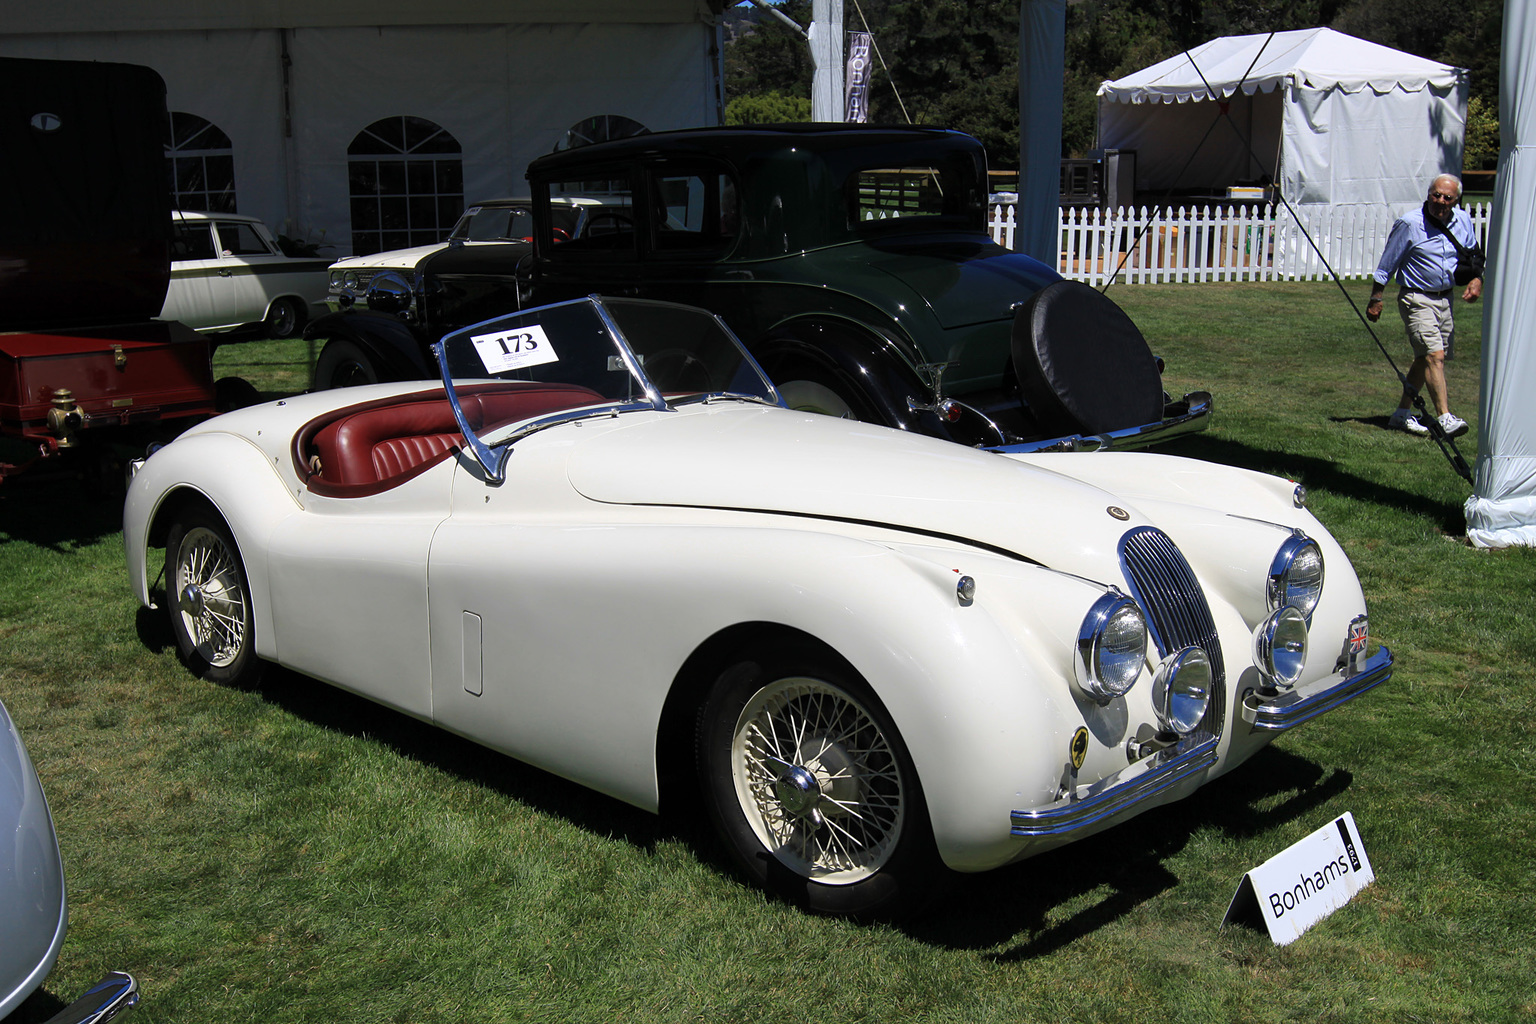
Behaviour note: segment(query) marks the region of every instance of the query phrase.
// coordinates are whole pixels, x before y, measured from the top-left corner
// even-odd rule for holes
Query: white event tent
[[[1425,183],[1437,174],[1461,169],[1469,81],[1464,71],[1324,28],[1218,38],[1123,78],[1103,83],[1099,90],[1099,144],[1103,149],[1135,150],[1138,190],[1210,189],[1220,196],[1229,184],[1267,180],[1279,185],[1286,199],[1294,205],[1388,204],[1400,208],[1421,202]],[[1220,115],[1224,103],[1232,122]]]
[[[1488,251],[1488,287],[1483,315],[1479,441],[1474,494],[1465,505],[1469,539],[1479,547],[1536,546],[1536,404],[1530,400],[1530,384],[1536,377],[1536,312],[1530,297],[1536,289],[1536,256],[1528,240],[1536,221],[1536,80],[1526,69],[1522,55],[1536,53],[1536,10],[1525,4],[1510,4],[1505,7],[1500,92],[1501,150]]]

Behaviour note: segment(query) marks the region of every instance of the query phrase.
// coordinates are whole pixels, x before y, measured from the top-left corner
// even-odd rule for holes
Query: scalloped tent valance
[[[1351,95],[1368,89],[1379,96],[1393,91],[1420,92],[1427,88],[1450,90],[1465,77],[1462,70],[1328,29],[1317,28],[1218,38],[1118,80],[1102,82],[1097,95],[1120,103],[1187,102],[1210,99],[1209,90],[1215,90],[1217,99],[1228,99],[1240,89],[1245,95],[1268,93],[1287,82],[1318,90],[1337,88]]]
[[[1336,205],[1385,203],[1401,210],[1421,200],[1425,183],[1439,173],[1460,173],[1468,91],[1466,71],[1323,28],[1219,38],[1123,78],[1102,84],[1099,90],[1099,146],[1136,153],[1136,189],[1153,193],[1169,189],[1220,196],[1233,184],[1275,183],[1291,203]]]

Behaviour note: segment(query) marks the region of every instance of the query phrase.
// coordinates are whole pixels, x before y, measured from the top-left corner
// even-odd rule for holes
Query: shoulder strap
[[[1430,230],[1441,232],[1448,238],[1455,248],[1460,258],[1467,259],[1474,250],[1470,250],[1459,241],[1449,229],[1448,225],[1441,224],[1425,211],[1424,220],[1426,227]],[[1453,221],[1455,212],[1453,209],[1452,216]]]

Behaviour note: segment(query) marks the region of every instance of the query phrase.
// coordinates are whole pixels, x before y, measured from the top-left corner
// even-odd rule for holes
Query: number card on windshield
[[[544,330],[536,324],[496,333],[471,336],[471,341],[488,373],[495,374],[560,361]]]

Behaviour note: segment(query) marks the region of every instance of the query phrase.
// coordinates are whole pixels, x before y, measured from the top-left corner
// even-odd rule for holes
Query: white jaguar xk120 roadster
[[[685,306],[595,297],[526,311],[452,333],[436,346],[444,384],[403,383],[309,394],[221,415],[189,431],[138,466],[124,509],[127,562],[140,601],[165,605],[184,660],[207,679],[240,683],[269,661],[355,692],[641,807],[700,807],[750,878],[823,912],[885,915],[921,898],[939,870],[984,871],[1078,838],[1185,795],[1244,761],[1276,735],[1387,680],[1391,653],[1370,650],[1363,593],[1347,558],[1289,481],[1154,453],[1001,454],[783,407],[772,385],[717,317]],[[150,558],[164,547],[163,592]]]

